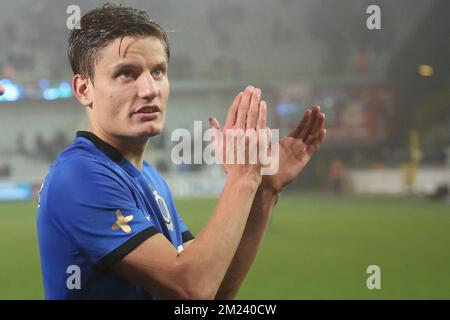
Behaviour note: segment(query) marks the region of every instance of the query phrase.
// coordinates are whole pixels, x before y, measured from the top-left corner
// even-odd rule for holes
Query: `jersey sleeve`
[[[89,159],[84,161],[80,160],[74,161],[66,166],[59,174],[58,179],[54,180],[49,188],[48,201],[49,211],[54,219],[55,224],[63,230],[79,250],[92,264],[94,273],[100,273],[122,258],[150,237],[160,232],[148,218],[145,213],[136,206],[131,189],[127,185],[126,181],[104,165]]]
[[[182,239],[183,243],[187,242],[191,240],[195,239],[194,235],[193,235],[184,223],[180,215],[178,213],[178,220],[182,235]]]

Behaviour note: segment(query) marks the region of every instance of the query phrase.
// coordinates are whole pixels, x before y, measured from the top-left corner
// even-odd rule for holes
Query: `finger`
[[[253,91],[252,97],[251,98],[249,110],[247,114],[246,127],[246,129],[253,129],[256,127],[258,118],[259,109],[261,98],[261,91],[259,88],[255,88]]]
[[[267,141],[267,145],[270,147],[272,144],[272,132],[270,128],[267,128],[267,136],[268,134]]]
[[[288,135],[295,138],[297,138],[299,137],[301,132],[305,127],[307,124],[311,114],[311,110],[307,109],[309,110],[306,110],[302,119],[295,129]]]
[[[217,131],[220,127],[220,126],[217,120],[213,117],[209,117],[209,120],[210,128],[213,129],[211,137],[212,141],[213,148],[213,152],[215,153],[216,145],[215,145],[217,140],[216,133],[216,129]]]
[[[311,156],[319,149],[326,135],[326,129],[322,129],[319,133],[318,131],[317,137],[311,141],[312,142],[308,145],[307,150],[308,154]]]
[[[311,114],[309,118],[307,123],[300,133],[299,136],[302,140],[304,140],[310,135],[314,125],[317,117],[320,111],[320,107],[316,106],[315,105],[312,109]]]
[[[266,128],[267,118],[267,105],[265,101],[264,100],[260,102],[259,106],[259,110],[257,124],[257,129],[262,129]]]
[[[209,121],[210,127],[215,129],[220,130],[220,125],[217,119],[213,117],[209,117]]]
[[[267,126],[267,103],[263,99],[260,103],[258,119],[257,123],[258,145],[258,155],[264,154],[264,158],[260,158],[261,164],[263,167],[267,167],[270,165],[270,161],[272,138],[272,134],[271,130]],[[267,157],[268,154],[269,160]]]
[[[237,116],[235,124],[234,123],[235,128],[240,128],[244,130],[245,130],[245,127],[247,115],[248,110],[250,106],[250,101],[254,88],[253,86],[248,86],[245,90],[241,99],[237,112]]]
[[[259,160],[260,164],[264,167],[268,167],[270,164],[271,146],[271,142],[272,134],[269,128],[264,128],[262,129],[258,129],[258,150]]]
[[[317,138],[321,131],[324,127],[325,119],[325,115],[322,113],[320,113],[317,117],[314,125],[313,128],[310,133],[309,136],[306,137],[305,142],[306,144],[310,144],[311,142],[311,138],[312,136],[313,140]]]
[[[311,111],[311,114],[309,118],[307,123],[303,129],[300,134],[300,137],[304,140],[310,135],[317,119],[318,113],[320,113],[320,107],[316,106],[314,106]]]
[[[222,148],[220,136],[220,125],[216,118],[212,117],[209,117],[209,123],[211,128],[213,129],[211,138],[212,142],[213,149],[213,155],[221,157]]]
[[[238,93],[228,111],[227,117],[225,122],[224,124],[224,128],[230,128],[235,125],[237,109],[240,103],[243,93],[242,91]]]
[[[304,140],[305,144],[309,145],[313,143],[317,140],[320,139],[323,134],[323,130],[325,130],[326,129],[322,128],[313,133],[312,133]]]
[[[319,132],[322,128],[323,129],[325,121],[325,114],[321,112],[320,111],[316,119],[315,123],[311,132],[311,134],[315,134]]]

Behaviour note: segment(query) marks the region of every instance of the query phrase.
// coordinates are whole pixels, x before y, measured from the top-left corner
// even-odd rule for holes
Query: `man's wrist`
[[[265,207],[269,207],[272,208],[277,202],[280,196],[281,192],[278,191],[268,184],[262,183],[261,183],[258,188],[256,196],[255,195],[254,205],[262,209]]]
[[[228,184],[240,190],[245,189],[256,192],[257,191],[259,186],[260,186],[261,180],[256,177],[252,177],[232,176],[228,176],[227,179],[226,184]]]
[[[281,192],[268,185],[261,183],[258,189],[258,192],[262,194],[264,197],[265,198],[274,198],[279,197],[279,196]]]
[[[280,193],[270,187],[266,187],[261,184],[258,188],[252,206],[250,213],[249,219],[253,221],[258,222],[264,221],[264,219],[269,219],[272,213],[272,210],[278,201]]]
[[[280,196],[281,192],[278,191],[270,186],[264,185],[266,184],[261,184],[258,189],[258,193],[259,193],[261,198],[266,201],[275,205],[278,200]]]
[[[270,195],[275,196],[280,194],[282,190],[278,188],[275,187],[267,177],[268,176],[263,176],[261,183],[259,187],[266,195]]]

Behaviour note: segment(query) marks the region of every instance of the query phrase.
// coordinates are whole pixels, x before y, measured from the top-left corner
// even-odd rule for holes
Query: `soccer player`
[[[108,4],[85,14],[81,20],[81,29],[74,29],[69,38],[69,58],[74,74],[72,85],[74,95],[85,108],[89,124],[88,131],[78,132],[74,142],[59,155],[50,169],[41,189],[37,218],[39,242],[45,294],[48,299],[228,299],[235,296],[257,253],[273,208],[283,187],[297,176],[320,145],[325,136],[324,116],[318,107],[308,110],[296,129],[287,137],[280,141],[280,163],[277,175],[261,176],[262,164],[223,164],[227,179],[214,211],[203,230],[194,238],[177,211],[169,187],[154,167],[142,159],[149,139],[162,131],[169,97],[168,67],[170,52],[165,31],[142,11],[127,7]],[[223,129],[262,130],[266,128],[267,105],[261,98],[261,89],[249,86],[237,95],[229,109]],[[218,120],[210,117],[210,126],[220,130]],[[237,146],[231,151],[237,155]]]

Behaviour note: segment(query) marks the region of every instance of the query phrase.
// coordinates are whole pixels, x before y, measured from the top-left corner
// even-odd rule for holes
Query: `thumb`
[[[220,153],[220,148],[219,144],[220,142],[220,138],[219,133],[220,135],[220,125],[217,119],[211,116],[209,118],[209,122],[211,129],[213,129],[212,135],[211,139],[212,137],[213,154],[215,155],[219,155]]]
[[[220,125],[217,119],[211,116],[210,118],[209,116],[209,123],[211,128],[215,129],[220,130]]]

